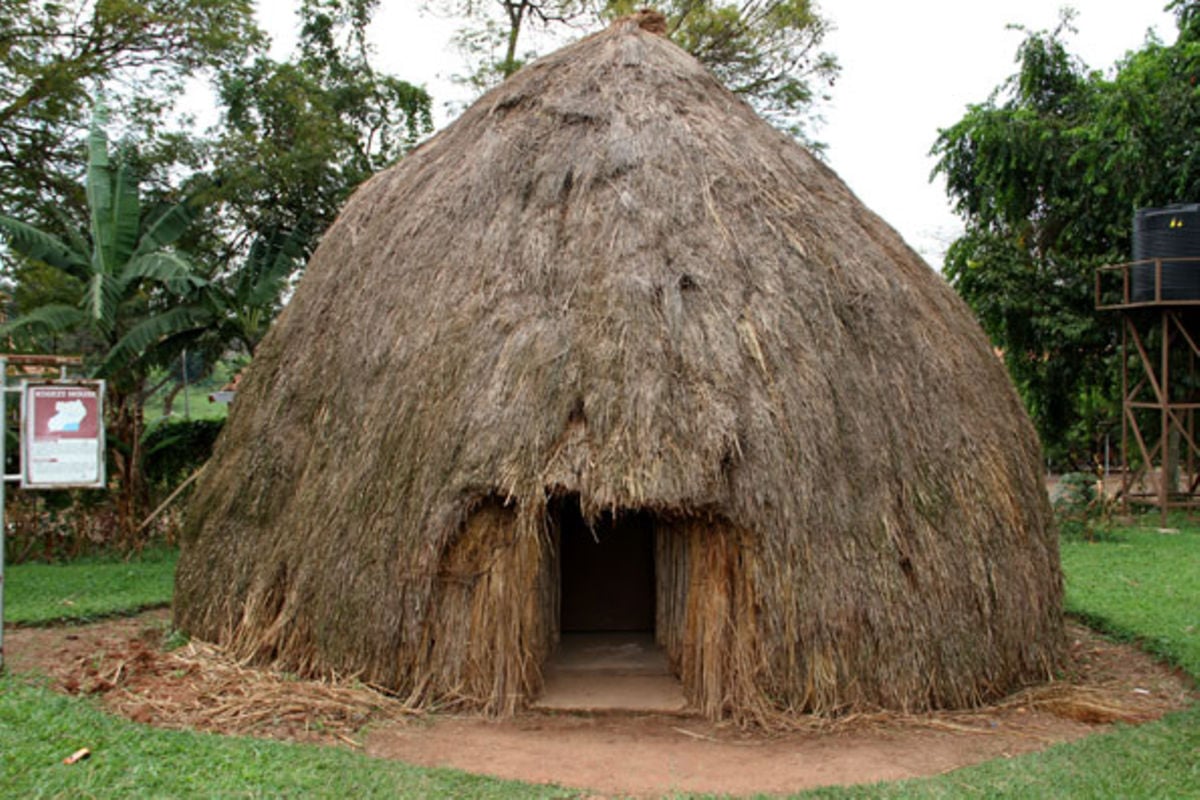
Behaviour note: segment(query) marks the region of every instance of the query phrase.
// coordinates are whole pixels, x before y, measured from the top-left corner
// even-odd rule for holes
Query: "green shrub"
[[[168,492],[206,462],[210,456],[216,439],[225,421],[218,419],[172,420],[163,421],[153,426],[143,437],[143,463],[147,482],[159,493]]]

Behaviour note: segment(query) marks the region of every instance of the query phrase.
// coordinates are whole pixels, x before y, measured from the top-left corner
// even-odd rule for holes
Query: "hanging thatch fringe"
[[[707,714],[768,722],[782,713],[970,706],[1045,676],[1060,657],[1061,579],[1034,434],[985,337],[954,293],[819,161],[756,116],[641,15],[536,62],[481,99],[454,124],[357,192],[314,256],[294,299],[258,352],[213,458],[193,497],[177,585],[176,621],[196,636],[219,639],[238,653],[306,673],[355,672],[414,701],[512,711],[536,693],[559,630],[559,571],[552,497],[576,497],[585,519],[636,511],[654,520],[658,635],[692,702]]]

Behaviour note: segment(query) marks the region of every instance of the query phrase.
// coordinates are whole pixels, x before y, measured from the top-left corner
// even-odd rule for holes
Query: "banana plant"
[[[97,372],[108,375],[122,365],[161,350],[160,363],[185,349],[203,356],[209,367],[231,349],[239,349],[251,357],[283,304],[292,277],[302,265],[304,245],[311,239],[311,233],[302,229],[256,238],[240,267],[202,280],[193,277],[185,302],[144,319],[128,331],[110,350]]]
[[[107,113],[101,104],[95,110],[88,138],[88,162],[85,186],[89,212],[88,237],[69,227],[65,239],[14,218],[0,215],[0,233],[11,251],[30,260],[39,261],[77,280],[83,288],[77,304],[51,304],[32,309],[0,328],[0,333],[11,335],[23,330],[48,333],[81,332],[99,345],[96,373],[104,377],[137,378],[137,364],[164,336],[195,324],[198,310],[179,303],[207,284],[184,255],[172,248],[195,218],[196,208],[188,201],[147,209],[143,206],[138,179],[132,167],[110,154],[106,131]]]
[[[222,345],[234,344],[243,348],[247,355],[253,356],[256,349],[282,305],[290,286],[290,280],[302,264],[305,244],[311,241],[312,233],[303,226],[299,229],[256,238],[240,268],[213,279],[199,291],[212,315],[210,330]]]

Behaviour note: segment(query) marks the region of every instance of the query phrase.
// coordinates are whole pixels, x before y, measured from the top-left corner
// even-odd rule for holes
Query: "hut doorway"
[[[607,511],[590,527],[582,516],[578,496],[573,495],[553,501],[551,510],[559,535],[560,569],[560,631],[565,633],[638,632],[654,634],[655,616],[654,524],[651,515],[643,511],[614,515]]]
[[[555,709],[676,711],[686,705],[680,683],[671,673],[666,654],[656,641],[656,539],[659,520],[648,511],[606,512],[589,525],[582,515],[578,494],[552,498],[548,508],[550,526],[554,534],[558,558],[558,626],[560,634],[557,650],[546,665],[544,692],[535,705]]]

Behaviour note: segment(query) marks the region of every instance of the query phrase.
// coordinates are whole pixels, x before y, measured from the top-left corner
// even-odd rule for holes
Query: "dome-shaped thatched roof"
[[[821,162],[758,117],[682,50],[629,18],[533,64],[478,101],[454,124],[358,190],[326,236],[285,312],[259,350],[190,510],[176,594],[177,625],[302,672],[352,672],[418,700],[509,710],[535,694],[560,630],[562,508],[611,527],[634,514],[654,530],[655,631],[692,702],[712,716],[875,707],[915,709],[970,705],[1045,675],[1058,657],[1061,635],[1059,561],[1033,432],[998,360],[966,307],[939,278]]]

